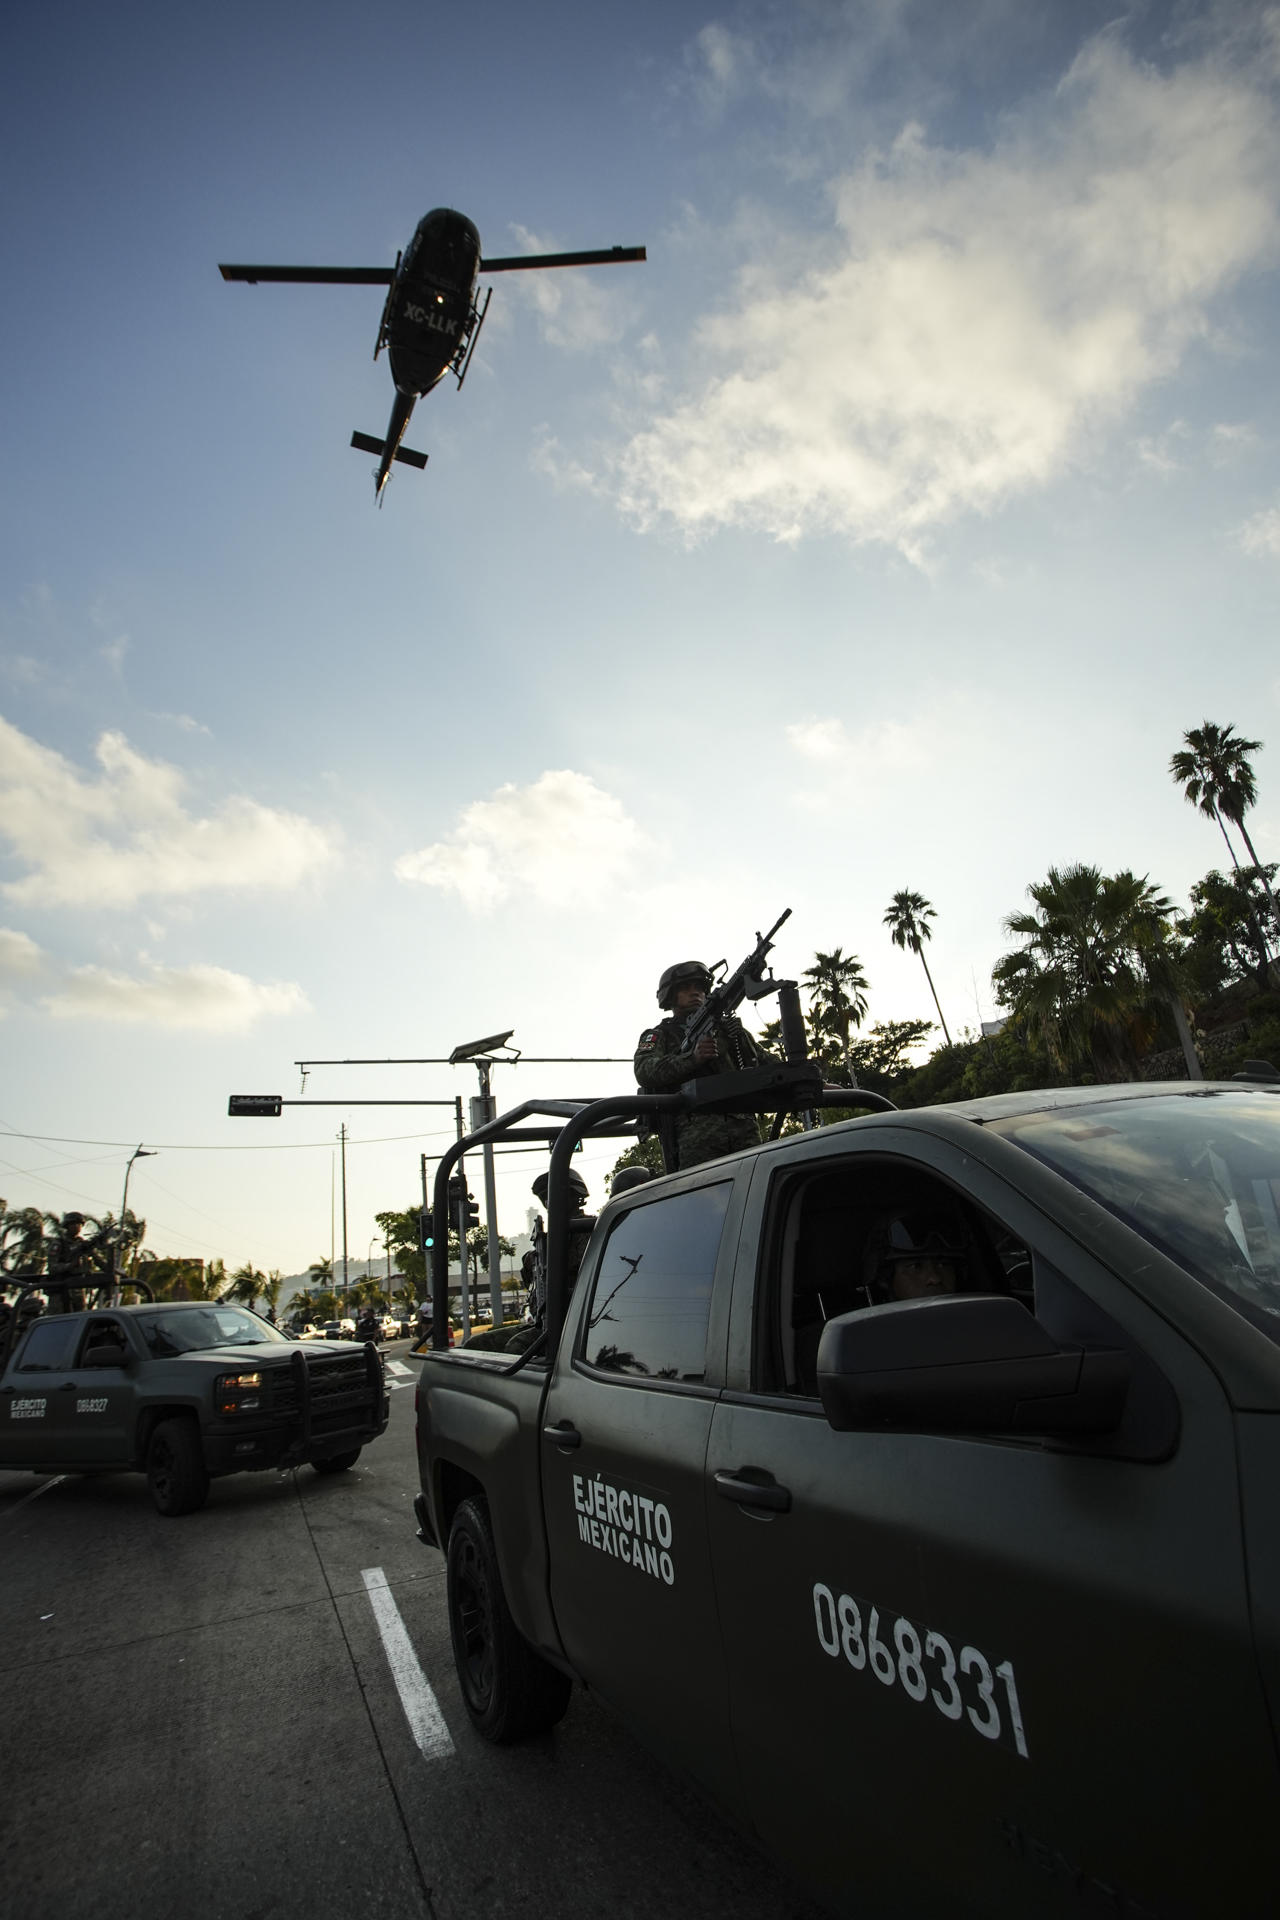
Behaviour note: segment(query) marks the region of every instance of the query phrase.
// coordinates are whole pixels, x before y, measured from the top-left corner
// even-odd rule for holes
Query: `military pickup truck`
[[[840,1912],[882,1916],[1264,1916],[1280,1904],[1280,1086],[1192,1083],[1057,1090],[904,1113],[882,1109],[650,1180],[609,1201],[598,1216],[575,1281],[567,1279],[567,1175],[575,1142],[652,1119],[657,1096],[519,1107],[451,1150],[440,1168],[436,1246],[444,1244],[444,1183],[457,1154],[490,1137],[551,1141],[546,1335],[519,1353],[447,1349],[439,1331],[417,1389],[421,1537],[447,1554],[447,1604],[460,1691],[478,1732],[500,1742],[555,1725],[581,1680]]]
[[[29,1285],[12,1309],[13,1351],[0,1371],[0,1469],[51,1473],[144,1472],[157,1510],[165,1516],[181,1516],[204,1505],[212,1478],[309,1462],[322,1474],[351,1468],[364,1445],[382,1433],[389,1417],[382,1361],[375,1348],[295,1342],[245,1308],[219,1302],[159,1302],[30,1316],[22,1309],[40,1296]],[[57,1291],[50,1289],[49,1306],[58,1305]]]

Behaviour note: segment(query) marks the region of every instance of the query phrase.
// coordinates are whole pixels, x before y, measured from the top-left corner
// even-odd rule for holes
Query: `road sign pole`
[[[501,1261],[498,1232],[494,1154],[491,1142],[486,1142],[483,1149],[485,1202],[491,1305],[491,1323],[495,1331],[503,1325]],[[484,1119],[487,1123],[495,1117],[495,1104],[490,1091],[490,1065],[488,1061],[478,1061]]]

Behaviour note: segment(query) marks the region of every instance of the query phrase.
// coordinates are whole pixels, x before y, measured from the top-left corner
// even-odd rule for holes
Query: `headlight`
[[[260,1371],[243,1373],[225,1374],[218,1378],[216,1398],[219,1412],[225,1414],[260,1409],[262,1402],[261,1390],[264,1379]]]

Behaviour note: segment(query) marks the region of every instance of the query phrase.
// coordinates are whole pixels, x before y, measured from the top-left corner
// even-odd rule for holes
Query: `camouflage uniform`
[[[671,1093],[690,1079],[720,1072],[745,1070],[763,1064],[767,1057],[735,1017],[720,1020],[715,1031],[717,1055],[713,1061],[696,1061],[693,1051],[683,1048],[683,1035],[690,1015],[669,1017],[640,1035],[633,1066],[641,1093]],[[754,1115],[694,1113],[675,1117],[678,1162],[681,1169],[759,1143],[761,1135]]]

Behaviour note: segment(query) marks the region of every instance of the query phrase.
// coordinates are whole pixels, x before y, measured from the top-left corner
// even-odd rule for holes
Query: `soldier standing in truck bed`
[[[671,1016],[640,1035],[633,1064],[641,1093],[672,1093],[688,1080],[720,1072],[743,1070],[760,1065],[766,1057],[735,1016],[720,1020],[714,1033],[704,1035],[693,1050],[685,1048],[684,1031],[689,1015],[702,1006],[713,981],[709,968],[697,961],[688,961],[668,967],[661,976],[657,992],[658,1005]],[[680,1169],[759,1143],[760,1131],[752,1115],[696,1113],[678,1116],[674,1125]]]

